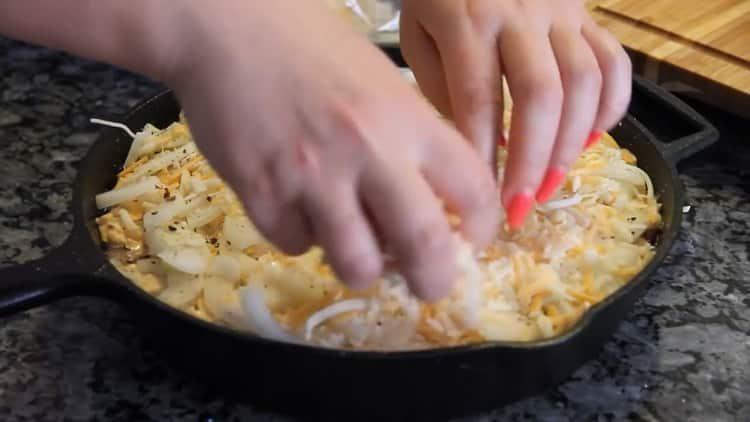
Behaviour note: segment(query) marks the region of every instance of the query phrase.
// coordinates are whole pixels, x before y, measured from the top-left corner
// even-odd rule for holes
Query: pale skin
[[[630,66],[620,45],[587,18],[581,2],[557,0],[403,0],[402,41],[405,55],[427,97],[445,114],[455,119],[456,128],[436,117],[430,105],[405,83],[388,59],[318,2],[293,0],[264,1],[228,0],[214,2],[153,0],[109,1],[79,0],[27,0],[0,2],[0,33],[137,71],[165,82],[176,91],[201,150],[242,199],[251,218],[268,239],[290,254],[301,253],[314,244],[322,245],[339,277],[355,289],[368,286],[384,271],[383,251],[395,257],[413,292],[425,300],[436,300],[448,294],[457,276],[455,253],[447,211],[461,218],[460,231],[477,249],[486,246],[497,233],[502,203],[511,215],[526,214],[513,199],[537,193],[549,168],[567,169],[581,151],[589,133],[608,129],[623,115],[630,96]],[[516,106],[510,136],[510,157],[502,188],[498,188],[491,166],[500,132],[499,75],[507,77]]]

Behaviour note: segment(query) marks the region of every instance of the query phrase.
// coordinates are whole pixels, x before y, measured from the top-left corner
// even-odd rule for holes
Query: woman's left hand
[[[490,165],[494,165],[497,144],[502,142],[502,75],[506,78],[514,103],[508,144],[509,154],[502,185],[502,200],[510,227],[519,227],[535,201],[544,202],[553,196],[568,170],[580,153],[619,121],[629,105],[631,86],[631,63],[619,42],[590,18],[582,0],[403,0],[401,24],[401,43],[406,60],[412,69],[423,92],[443,114],[453,119],[460,132],[471,141]]]

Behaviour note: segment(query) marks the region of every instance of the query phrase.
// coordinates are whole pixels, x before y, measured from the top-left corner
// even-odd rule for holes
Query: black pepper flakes
[[[210,241],[211,244],[216,245],[218,243],[218,239],[216,238],[211,238]]]
[[[168,199],[170,196],[170,192],[168,188],[165,188],[163,196],[164,199]]]
[[[153,211],[152,210],[151,215],[158,215],[158,211]]]
[[[174,232],[175,231],[177,230],[176,227],[175,227],[171,225],[169,225],[168,228],[169,230]]]
[[[210,195],[206,197],[206,199],[209,203],[212,202],[212,195],[211,197]]]

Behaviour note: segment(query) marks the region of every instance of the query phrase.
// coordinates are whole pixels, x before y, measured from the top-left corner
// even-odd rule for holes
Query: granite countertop
[[[750,139],[740,139],[747,134],[748,122],[737,122],[719,113],[710,114],[724,132],[720,144],[685,163],[680,169],[692,209],[686,216],[681,235],[671,255],[652,280],[647,293],[600,354],[562,384],[545,394],[465,420],[632,420],[731,421],[750,420],[750,196]],[[9,421],[288,420],[280,416],[256,413],[249,407],[214,396],[186,374],[172,371],[149,342],[140,333],[126,310],[98,298],[72,298],[0,320],[0,420]],[[88,117],[115,117],[137,101],[160,89],[156,83],[107,66],[79,60],[63,54],[0,39],[0,265],[6,266],[39,257],[63,241],[71,226],[71,215],[67,212],[76,166],[94,140],[97,129],[88,124]]]

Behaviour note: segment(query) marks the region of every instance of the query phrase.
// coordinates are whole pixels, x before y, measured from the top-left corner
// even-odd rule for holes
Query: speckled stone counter
[[[467,420],[564,421],[644,420],[649,421],[750,421],[750,207],[750,143],[748,122],[729,121],[719,114],[711,115],[725,133],[718,145],[680,167],[692,209],[686,216],[682,232],[672,254],[653,279],[646,295],[595,360],[582,367],[568,381],[547,393]],[[0,421],[191,421],[288,420],[282,416],[256,413],[251,408],[214,396],[184,373],[178,373],[168,367],[152,345],[143,338],[126,310],[100,299],[74,298],[0,320]],[[64,240],[72,221],[67,209],[77,164],[93,141],[97,128],[88,125],[88,117],[113,117],[159,88],[157,84],[107,66],[78,60],[65,55],[0,39],[0,266],[36,259]]]

